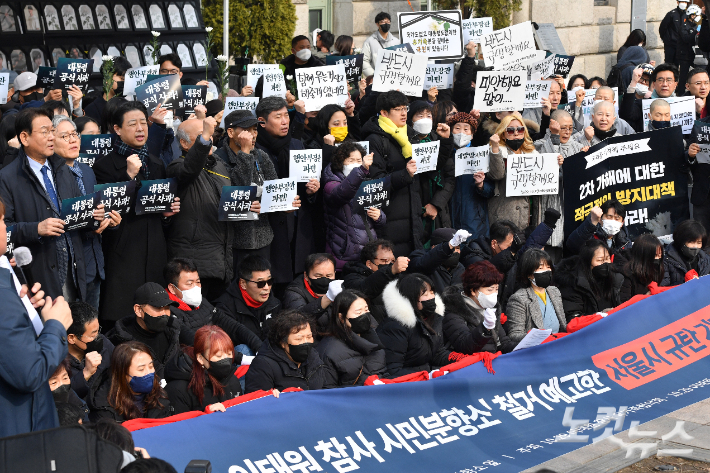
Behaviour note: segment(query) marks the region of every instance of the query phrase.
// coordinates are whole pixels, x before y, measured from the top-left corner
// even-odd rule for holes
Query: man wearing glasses
[[[702,119],[708,117],[710,113],[708,109],[707,97],[710,92],[710,77],[707,71],[703,68],[695,68],[689,73],[686,85],[686,88],[689,94],[695,97],[697,119]]]
[[[675,95],[676,88],[678,81],[678,69],[672,64],[663,63],[654,69],[650,65],[642,64],[633,71],[631,80],[619,108],[619,116],[631,125],[636,132],[644,132],[644,125],[642,103],[643,98],[667,98]]]
[[[363,75],[366,77],[374,75],[374,70],[377,63],[377,58],[381,50],[393,46],[398,45],[400,40],[390,32],[391,24],[391,16],[385,12],[381,12],[376,15],[375,19],[378,29],[369,37],[364,42],[362,50],[363,56]]]

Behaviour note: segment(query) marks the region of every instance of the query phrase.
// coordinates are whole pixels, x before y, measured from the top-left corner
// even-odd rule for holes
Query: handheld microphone
[[[16,267],[19,271],[25,283],[30,291],[34,285],[35,281],[32,275],[31,266],[33,259],[30,250],[26,247],[16,247],[13,253],[16,263]]]

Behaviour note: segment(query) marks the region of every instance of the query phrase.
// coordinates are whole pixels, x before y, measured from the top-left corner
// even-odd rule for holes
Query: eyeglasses
[[[273,287],[273,278],[269,278],[271,279],[259,281],[247,280],[245,281],[253,283],[260,289],[263,288],[267,285],[270,287]]]
[[[525,127],[521,126],[519,127],[508,127],[506,128],[506,132],[509,134],[524,133],[525,129]]]
[[[50,135],[54,136],[54,134],[56,131],[56,129],[52,128],[51,129],[43,128],[41,130],[37,131],[36,132],[40,134],[45,138],[46,138]],[[35,132],[35,131],[32,132],[35,133]]]
[[[100,325],[97,334],[93,339],[87,341],[90,342],[91,342],[95,340],[100,336],[102,329],[102,328]],[[81,340],[83,337],[83,335],[79,336],[78,338]],[[86,343],[88,342],[86,342],[82,340],[82,342]]]
[[[673,78],[656,78],[656,82],[660,83],[661,84],[668,83],[666,84],[671,84],[675,82],[675,79]]]
[[[560,130],[569,131],[571,131],[575,128],[572,126],[562,126],[561,125]]]
[[[79,139],[79,135],[80,136],[77,132],[74,132],[70,133],[66,133],[60,136],[64,141],[68,143],[70,140],[72,138],[76,140]]]
[[[168,70],[166,69],[162,69],[158,72],[162,75],[174,75],[179,73],[179,70],[177,69],[172,69]]]
[[[394,108],[393,107],[392,111],[401,113],[403,112],[407,112],[407,107],[405,106],[402,106]]]

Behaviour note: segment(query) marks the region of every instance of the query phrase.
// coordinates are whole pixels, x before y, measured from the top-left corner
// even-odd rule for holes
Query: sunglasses
[[[525,129],[525,127],[521,126],[519,127],[508,127],[506,128],[506,132],[510,134],[520,133],[524,133]]]
[[[259,281],[245,280],[248,282],[254,283],[257,287],[258,288],[264,288],[267,284],[271,287],[273,287],[273,278],[269,278],[271,279]]]

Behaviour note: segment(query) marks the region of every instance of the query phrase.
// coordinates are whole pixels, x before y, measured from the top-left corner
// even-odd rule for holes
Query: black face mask
[[[71,386],[68,384],[64,384],[55,389],[52,393],[55,403],[64,403],[68,402],[68,398],[70,393]]]
[[[425,301],[421,301],[422,307],[422,311],[424,315],[424,316],[428,317],[436,313],[436,302],[435,298],[430,299]]]
[[[441,265],[445,268],[455,268],[458,264],[461,256],[459,252],[455,252],[445,260]]]
[[[34,92],[32,93],[24,96],[23,99],[24,103],[27,103],[33,101],[42,101],[44,100],[44,96],[42,93],[38,92]]]
[[[124,87],[124,81],[115,81],[116,85],[114,92],[116,96],[120,96],[123,95]]]
[[[534,284],[541,288],[547,288],[552,282],[552,272],[548,270],[548,271],[534,273]]]
[[[524,143],[525,139],[506,139],[506,146],[512,150],[515,151],[519,150]]]
[[[309,279],[309,283],[311,288],[314,293],[319,294],[326,294],[328,290],[329,284],[333,281],[326,277],[322,277],[315,279]]]
[[[86,348],[85,353],[96,352],[101,353],[104,345],[103,341],[103,337],[99,334],[95,339],[89,342],[83,342],[86,344]]]
[[[365,333],[369,331],[371,326],[370,319],[370,313],[366,312],[355,318],[348,319],[351,326],[352,331],[357,334],[361,334]]]
[[[606,131],[599,130],[596,126],[592,125],[593,127],[595,136],[601,140],[603,140],[612,137],[616,134],[616,130],[613,126],[610,130]]]
[[[690,248],[685,245],[681,248],[681,253],[683,257],[690,261],[694,260],[698,257],[700,250],[700,248]]]
[[[596,266],[592,269],[592,273],[595,279],[602,281],[608,278],[610,269],[610,263],[603,263],[603,264]]]
[[[381,23],[380,28],[383,33],[387,33],[390,31],[391,25],[392,24],[382,24]]]
[[[651,123],[654,129],[660,129],[667,128],[671,126],[671,122],[669,121],[660,121],[652,120]]]
[[[385,268],[389,268],[391,269],[394,263],[391,263],[387,264],[377,265],[378,270],[384,270]]]
[[[654,261],[653,263],[656,268],[659,268],[661,266],[662,260],[663,259],[654,259]]]
[[[212,376],[218,380],[222,380],[226,378],[232,374],[234,374],[235,370],[233,367],[233,358],[225,358],[215,362],[209,361],[210,365],[207,370]]]
[[[304,343],[299,345],[294,345],[288,344],[289,349],[289,353],[292,359],[297,363],[301,363],[305,362],[308,358],[311,351],[313,347],[313,343]]]
[[[168,325],[169,321],[169,316],[163,316],[155,317],[148,314],[144,312],[145,315],[143,319],[147,329],[152,332],[161,332],[165,331]]]

